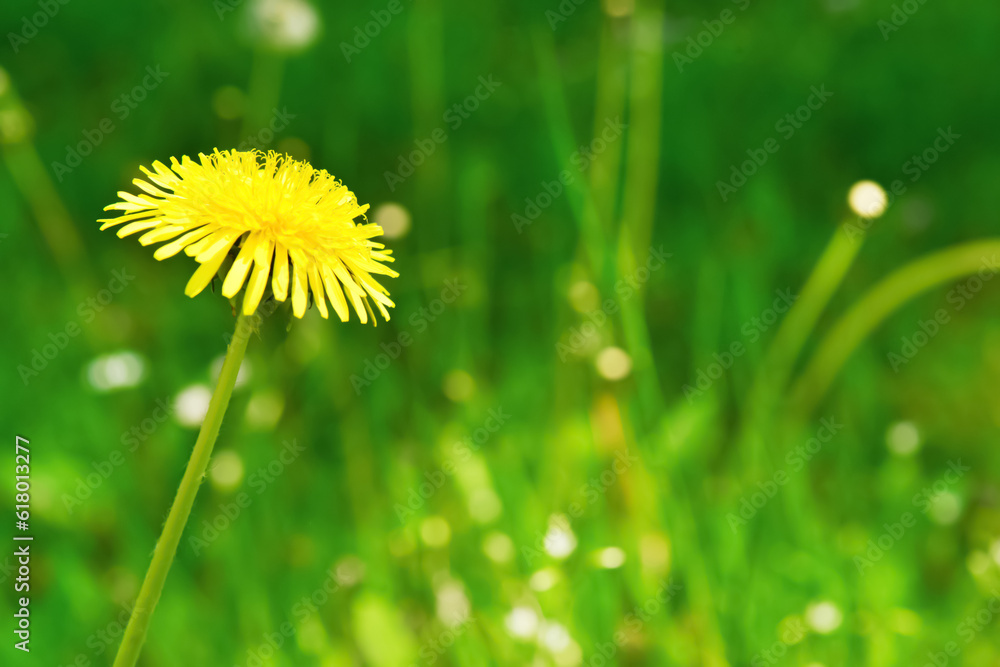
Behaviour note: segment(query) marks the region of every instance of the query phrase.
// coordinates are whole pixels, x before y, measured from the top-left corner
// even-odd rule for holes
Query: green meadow
[[[982,666],[1000,664],[1000,378],[1000,132],[997,125],[1000,6],[993,2],[549,0],[504,2],[259,0],[139,2],[20,0],[0,6],[0,270],[4,279],[0,408],[7,446],[0,489],[7,513],[0,558],[3,665],[110,666],[217,381],[236,318],[217,281],[193,300],[183,293],[196,262],[183,253],[167,260],[96,222],[145,165],[225,149],[277,151],[331,172],[369,208],[400,277],[380,279],[395,303],[390,322],[362,325],[268,301],[262,305],[217,443],[138,661],[143,667],[678,666]],[[30,528],[16,527],[15,436],[30,448]],[[18,609],[30,611],[30,653],[17,648]],[[30,535],[30,576],[19,575],[17,536]]]

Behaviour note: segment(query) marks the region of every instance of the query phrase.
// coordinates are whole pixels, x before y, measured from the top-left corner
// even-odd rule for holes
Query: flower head
[[[254,26],[265,43],[280,51],[294,51],[302,49],[312,44],[319,31],[319,16],[312,5],[302,0],[259,0],[253,7]]]
[[[370,240],[383,232],[378,225],[353,222],[368,210],[368,205],[360,205],[352,192],[327,172],[274,152],[216,150],[212,155],[200,154],[197,162],[188,157],[172,158],[170,168],[157,160],[151,170],[140,166],[148,180],[132,180],[145,194],[118,193],[122,200],[105,208],[124,212],[122,216],[103,220],[102,230],[127,222],[117,233],[119,238],[145,231],[138,241],[143,245],[170,241],[156,250],[153,256],[160,261],[183,251],[201,264],[185,287],[187,296],[196,296],[212,281],[228,257],[234,256],[222,285],[222,294],[230,299],[246,285],[242,310],[247,316],[255,312],[269,286],[275,300],[285,301],[290,291],[294,316],[302,318],[308,306],[310,290],[321,316],[328,318],[327,297],[342,322],[349,319],[349,300],[362,323],[375,318],[369,303],[369,296],[386,320],[390,319],[386,308],[395,306],[372,274],[399,275],[380,262],[394,262],[384,245]]]
[[[880,217],[885,211],[888,206],[888,200],[886,192],[877,182],[865,180],[854,184],[849,191],[848,200],[850,207],[855,214],[863,218],[874,219]]]

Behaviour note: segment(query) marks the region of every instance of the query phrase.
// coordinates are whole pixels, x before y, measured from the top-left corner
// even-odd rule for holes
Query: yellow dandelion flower
[[[327,172],[271,151],[216,151],[210,155],[200,154],[197,162],[186,156],[171,159],[170,168],[157,160],[151,170],[140,166],[148,180],[136,179],[132,181],[144,194],[118,193],[121,201],[104,208],[123,212],[118,218],[100,220],[102,230],[128,222],[116,234],[121,237],[145,231],[138,241],[144,246],[167,241],[153,253],[159,261],[183,251],[199,263],[184,292],[194,298],[214,279],[228,256],[234,258],[222,284],[222,294],[230,299],[246,285],[242,309],[244,315],[253,315],[269,288],[275,299],[282,302],[291,294],[293,314],[300,319],[306,313],[310,293],[322,317],[328,318],[327,298],[342,321],[349,320],[349,301],[363,324],[373,317],[369,297],[387,321],[393,303],[372,274],[398,276],[382,262],[392,262],[391,251],[371,239],[383,234],[379,225],[353,222],[368,210],[368,205],[360,205],[352,192]]]

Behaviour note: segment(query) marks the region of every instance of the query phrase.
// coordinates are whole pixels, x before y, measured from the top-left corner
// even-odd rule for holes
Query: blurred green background
[[[120,240],[94,222],[146,163],[243,145],[286,152],[341,177],[384,229],[401,277],[385,282],[397,305],[391,322],[375,328],[274,312],[255,339],[140,661],[146,667],[190,665],[826,665],[1000,665],[1000,521],[999,456],[1000,294],[988,277],[931,279],[917,298],[890,306],[841,369],[830,350],[862,328],[835,323],[858,302],[861,319],[879,309],[862,298],[879,280],[924,255],[995,234],[1000,197],[999,61],[1000,6],[984,1],[651,2],[628,0],[465,3],[417,0],[346,4],[240,0],[124,3],[45,0],[2,4],[0,58],[0,267],[6,285],[0,413],[11,448],[4,469],[12,481],[14,434],[30,438],[32,451],[32,652],[25,656],[5,633],[2,664],[109,665],[190,451],[234,318],[220,294],[182,295],[194,263],[184,255],[159,263],[132,238]],[[850,212],[847,190],[863,178],[906,188],[871,225]],[[13,627],[13,541],[0,555],[4,616]],[[782,292],[795,300],[798,317],[778,336]],[[895,294],[948,258],[904,274]],[[997,241],[967,251],[990,262]],[[5,505],[14,504],[12,482],[3,482]]]

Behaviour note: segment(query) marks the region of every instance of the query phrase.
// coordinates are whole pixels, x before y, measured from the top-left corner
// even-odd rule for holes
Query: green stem
[[[255,50],[252,58],[246,106],[238,142],[243,142],[260,131],[267,124],[269,115],[278,102],[284,70],[284,59],[279,55],[260,47]]]
[[[606,284],[613,284],[613,255],[605,251],[612,246],[601,223],[598,205],[586,179],[579,176],[575,167],[568,164],[570,155],[576,150],[577,143],[572,132],[573,125],[570,119],[570,106],[565,95],[559,73],[559,65],[551,30],[538,28],[532,33],[541,89],[542,105],[550,132],[555,155],[561,164],[575,175],[566,187],[567,199],[580,232],[581,242],[590,266],[591,273],[599,290]]]
[[[661,137],[663,123],[662,102],[662,79],[665,22],[663,0],[650,0],[637,6],[632,24],[633,36],[631,40],[628,127],[627,136],[618,139],[613,153],[623,152],[626,156],[617,260],[618,278],[630,275],[646,261],[651,245],[658,193]],[[651,340],[644,305],[645,298],[623,299],[621,320],[623,334],[634,363],[633,372],[638,388],[636,395],[643,413],[644,427],[650,426],[664,411],[663,395],[652,352],[654,346]],[[597,120],[603,127],[607,117]]]
[[[792,390],[792,400],[802,418],[808,418],[850,355],[867,335],[903,304],[932,287],[987,269],[991,275],[996,273],[996,255],[1000,253],[1000,239],[991,239],[966,244],[935,253],[914,261],[895,271],[874,287],[844,315],[828,333]]]
[[[252,329],[247,317],[239,315],[234,336],[230,343],[215,391],[176,496],[159,539],[114,663],[114,667],[134,667],[144,642],[153,612],[161,594],[201,482],[206,472],[212,451],[231,396]]]
[[[740,448],[743,455],[743,484],[748,486],[772,471],[782,457],[789,438],[775,426],[775,411],[797,361],[816,324],[853,264],[864,241],[864,234],[854,231],[859,228],[850,219],[837,228],[780,325],[755,374],[741,423]],[[801,489],[802,480],[792,479],[789,492],[798,500],[786,506],[782,521],[797,540],[805,540],[812,525],[802,519],[799,504],[811,501],[808,491]],[[745,549],[751,563],[761,557],[766,547],[769,524],[761,523],[751,529]],[[740,586],[753,596],[760,593],[766,584],[753,569],[741,563],[735,576],[739,576]],[[753,637],[753,624],[748,622],[744,627],[748,637]]]
[[[784,389],[797,358],[820,316],[852,264],[864,239],[855,237],[849,230],[850,221],[839,226],[820,259],[817,263],[795,302],[782,322],[755,377],[750,398],[750,429],[759,426],[758,420],[767,412]]]

